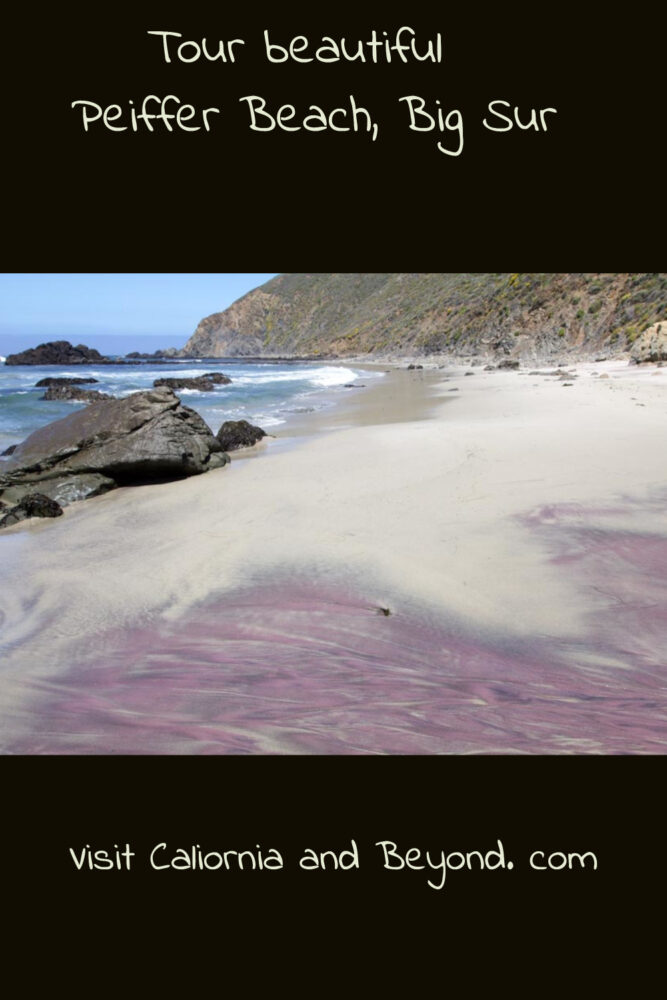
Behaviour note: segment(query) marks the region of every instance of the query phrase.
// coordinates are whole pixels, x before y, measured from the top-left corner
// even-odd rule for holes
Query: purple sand
[[[543,753],[664,753],[667,749],[667,535],[617,529],[604,521],[631,510],[631,506],[589,509],[574,505],[543,508],[521,519],[549,550],[549,561],[591,598],[586,638],[557,640],[539,635],[521,638],[479,631],[459,620],[428,621],[398,608],[387,617],[364,596],[316,580],[278,581],[211,601],[175,624],[155,624],[98,636],[96,657],[90,654],[91,642],[65,676],[47,682],[25,681],[32,687],[31,733],[16,739],[6,753],[197,754],[314,753],[324,754]]]

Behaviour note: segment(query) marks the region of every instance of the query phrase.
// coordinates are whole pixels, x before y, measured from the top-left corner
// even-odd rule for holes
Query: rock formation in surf
[[[112,363],[95,349],[82,345],[73,346],[67,341],[55,341],[41,344],[34,348],[7,356],[5,364],[9,366],[14,365],[66,365],[103,364]]]
[[[228,464],[229,457],[204,420],[194,411],[184,406],[169,388],[161,387],[119,399],[102,400],[37,430],[18,446],[8,460],[2,464],[0,476],[0,502],[7,506],[20,504],[27,494],[39,492],[63,505],[104,492],[117,486],[179,478],[204,473]]]

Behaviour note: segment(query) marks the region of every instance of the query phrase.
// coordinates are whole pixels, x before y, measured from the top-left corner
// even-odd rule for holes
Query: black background
[[[302,18],[266,5],[211,8],[191,5],[102,5],[81,14],[58,6],[3,14],[3,271],[105,271],[646,270],[661,262],[655,245],[664,225],[661,85],[662,28],[638,8],[617,21],[603,5],[444,6],[437,15],[416,3],[405,9],[341,6]],[[139,987],[127,963],[138,956],[152,989],[160,979],[189,989],[204,980],[225,991],[234,972],[250,992],[268,985],[311,993],[327,986],[362,989],[448,990],[457,971],[471,992],[492,987],[532,993],[548,982],[570,990],[649,984],[658,967],[653,906],[664,894],[664,834],[660,819],[664,772],[663,758],[6,758],[0,762],[7,962],[16,962],[28,986],[64,981],[71,992],[91,992],[101,984]],[[358,37],[411,25],[421,38],[443,32],[446,58],[442,66],[269,66],[263,57],[260,32],[268,27],[279,41],[296,34]],[[222,106],[224,123],[209,134],[83,133],[73,99],[119,104],[168,91],[195,105]],[[349,93],[376,112],[382,134],[374,145],[361,135],[252,134],[237,97],[258,93],[274,104],[335,106]],[[512,872],[452,875],[441,892],[427,887],[425,872],[383,872],[373,843],[382,839],[431,850],[490,849],[499,837],[516,866]],[[287,860],[279,873],[150,872],[145,850],[159,842],[210,849],[276,846]],[[463,110],[466,148],[458,159],[436,150],[436,136],[410,134],[396,98],[412,92]],[[248,43],[236,66],[164,64],[148,29],[181,31],[186,38],[244,37]],[[496,98],[524,107],[555,106],[548,133],[491,134],[480,127],[485,107]],[[67,848],[130,842],[139,855],[132,873],[76,872]],[[359,872],[301,873],[297,864],[300,848],[343,849],[355,838],[362,862]],[[531,850],[595,851],[598,872],[532,873],[526,863]]]
[[[9,222],[4,243],[13,270],[255,270],[260,265],[293,270],[502,269],[648,269],[652,260],[651,237],[660,230],[662,207],[661,25],[637,13],[616,20],[597,5],[446,5],[437,16],[425,6],[338,5],[329,12],[299,16],[263,4],[214,11],[194,2],[187,5],[101,5],[86,16],[65,5],[5,14],[3,130],[6,143],[3,165]],[[262,32],[284,42],[294,35],[368,38],[372,29],[392,31],[404,23],[414,28],[420,41],[443,33],[444,63],[270,65],[264,56]],[[172,93],[193,105],[222,107],[211,133],[112,133],[95,125],[85,134],[74,100],[123,105],[152,93]],[[354,134],[251,132],[241,95],[264,95],[272,108],[281,104],[339,106],[351,94],[374,111],[381,128],[377,143]],[[399,96],[417,94],[465,114],[465,148],[458,159],[436,151],[436,133],[411,133]],[[163,63],[161,44],[148,30],[179,30],[185,38],[245,38],[236,65]],[[480,124],[491,100],[504,100],[522,109],[556,107],[547,132],[491,133]]]

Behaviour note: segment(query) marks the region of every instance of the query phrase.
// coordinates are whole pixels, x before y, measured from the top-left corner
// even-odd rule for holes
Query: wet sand
[[[614,364],[579,366],[572,386],[548,376],[509,372],[395,372],[373,388],[348,390],[340,409],[301,415],[287,434],[258,448],[254,462],[236,458],[231,467],[178,483],[123,491],[70,507],[56,522],[35,522],[3,533],[0,605],[2,752],[16,753],[663,753],[665,748],[667,616],[667,477],[659,462],[667,427],[665,370]]]

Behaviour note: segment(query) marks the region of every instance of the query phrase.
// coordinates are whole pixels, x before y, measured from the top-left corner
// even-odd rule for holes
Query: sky
[[[104,352],[124,354],[131,350],[150,351],[160,348],[184,346],[202,318],[224,309],[241,296],[275,276],[267,273],[158,273],[12,274],[2,273],[0,277],[0,355],[26,349],[50,340],[68,340],[75,344],[83,343]]]

